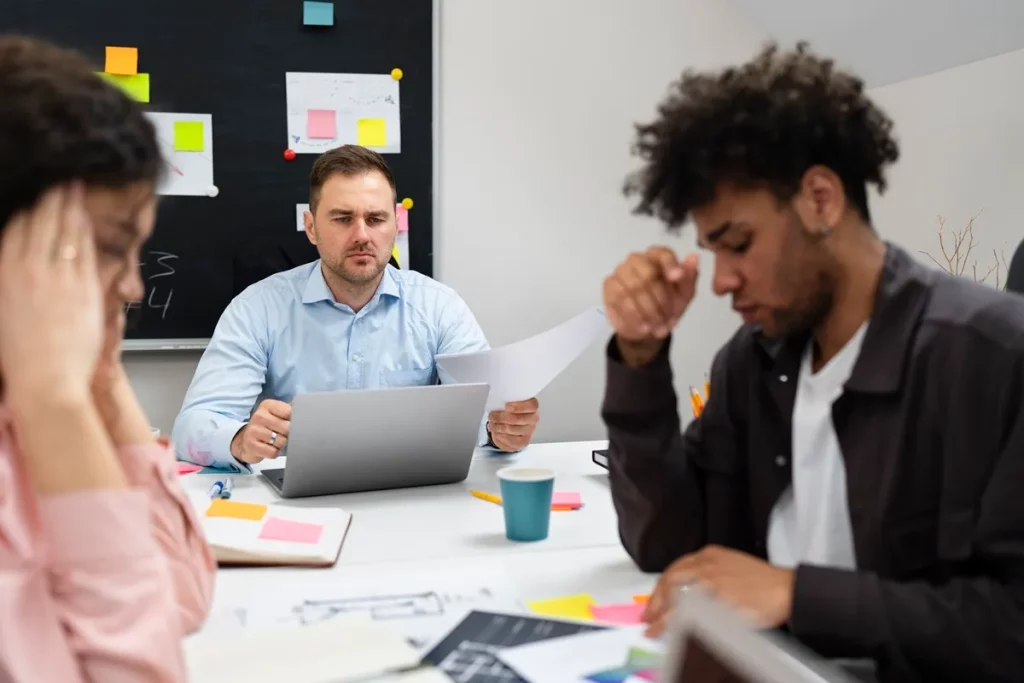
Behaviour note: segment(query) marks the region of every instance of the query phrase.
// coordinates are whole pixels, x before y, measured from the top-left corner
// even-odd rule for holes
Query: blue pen
[[[220,495],[221,498],[227,499],[231,499],[231,492],[233,488],[233,478],[229,476],[225,478]]]
[[[223,482],[217,480],[211,487],[208,491],[208,497],[212,499],[213,498],[219,497],[223,488]]]

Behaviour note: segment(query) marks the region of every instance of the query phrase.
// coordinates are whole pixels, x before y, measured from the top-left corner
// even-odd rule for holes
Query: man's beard
[[[836,284],[836,274],[829,267],[831,260],[820,243],[823,238],[809,234],[798,215],[793,213],[791,226],[793,243],[789,253],[802,253],[807,257],[794,264],[781,264],[777,276],[778,280],[786,284],[786,288],[795,293],[794,303],[789,307],[771,311],[774,328],[772,337],[787,337],[811,332],[823,323],[833,308]]]
[[[348,257],[346,256],[338,263],[331,266],[331,270],[338,276],[346,282],[353,285],[363,285],[373,281],[383,272],[387,265],[387,262],[381,263],[375,260],[373,268],[369,269],[362,268],[357,271],[353,271],[345,266]]]

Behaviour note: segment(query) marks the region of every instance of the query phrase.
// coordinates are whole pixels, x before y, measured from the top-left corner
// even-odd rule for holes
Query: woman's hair
[[[95,70],[82,55],[39,40],[17,36],[0,36],[0,230],[16,212],[32,206],[47,189],[62,182],[80,180],[91,186],[122,187],[138,182],[158,183],[163,168],[154,128],[139,106],[117,87],[96,75]]]
[[[626,181],[626,195],[640,195],[636,213],[657,216],[671,228],[679,228],[692,210],[713,200],[717,187],[729,185],[742,189],[767,188],[782,202],[793,198],[807,169],[815,165],[827,166],[841,179],[846,196],[865,221],[870,220],[867,202],[868,182],[885,191],[884,167],[896,161],[900,153],[892,134],[893,122],[865,95],[861,79],[834,67],[833,61],[814,56],[802,42],[794,51],[782,52],[772,43],[750,62],[715,73],[685,72],[659,107],[656,121],[638,126],[634,151],[646,164]]]

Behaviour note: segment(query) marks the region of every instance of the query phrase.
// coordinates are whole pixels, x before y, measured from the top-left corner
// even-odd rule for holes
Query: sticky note
[[[632,600],[637,603],[646,604],[649,600],[650,596],[646,594],[633,595]]]
[[[267,505],[240,502],[227,499],[222,499],[218,498],[213,500],[206,512],[206,516],[211,517],[223,517],[239,519],[259,521],[263,518],[267,511]]]
[[[561,507],[572,507],[577,508],[582,507],[582,503],[581,494],[578,492],[554,492],[552,499],[552,506]]]
[[[175,121],[173,127],[174,147],[175,151],[192,152],[200,152],[204,151],[204,127],[202,121]]]
[[[397,204],[396,208],[397,228],[398,232],[408,232],[409,226],[408,209],[404,208],[401,204]]]
[[[575,595],[545,600],[529,602],[527,605],[531,611],[539,615],[555,617],[564,617],[583,620],[592,620],[591,609],[596,603],[589,594]]]
[[[370,147],[381,147],[386,146],[387,142],[386,133],[386,119],[377,118],[375,119],[359,119],[357,125],[357,144],[361,146]]]
[[[309,26],[334,26],[334,6],[333,2],[327,2],[306,0],[303,4],[303,24]]]
[[[318,543],[323,531],[323,525],[287,520],[274,517],[269,517],[264,524],[258,538],[262,540],[272,540],[296,543],[314,544]]]
[[[138,49],[134,47],[121,47],[107,46],[105,57],[105,72],[109,74],[131,76],[138,74]]]
[[[610,605],[599,605],[591,606],[590,610],[592,617],[596,620],[614,624],[629,625],[638,624],[642,622],[642,616],[646,607],[645,605],[636,603],[626,603],[628,604]]]
[[[179,476],[189,474],[197,471],[203,468],[202,466],[189,463],[177,462],[177,473]]]
[[[99,75],[123,90],[134,99],[140,102],[146,103],[150,102],[150,75],[147,73],[141,73],[133,75],[121,75],[99,72]]]
[[[630,647],[627,657],[627,665],[638,669],[651,669],[656,668],[661,664],[662,656],[658,653],[647,650],[637,647]]]
[[[307,113],[307,135],[309,138],[324,139],[332,139],[337,137],[336,128],[336,114],[335,110],[324,110],[310,109]]]
[[[636,678],[654,683],[658,681],[658,669],[648,669],[637,671],[633,674]]]
[[[586,676],[586,680],[595,683],[622,683],[634,675],[635,671],[634,667],[623,666],[594,673]]]

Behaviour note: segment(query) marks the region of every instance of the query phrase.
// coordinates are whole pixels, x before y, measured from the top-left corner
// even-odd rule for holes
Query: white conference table
[[[244,604],[253,599],[310,583],[356,582],[370,576],[453,572],[478,576],[483,585],[491,574],[499,572],[513,579],[517,597],[525,601],[589,592],[599,602],[628,602],[633,594],[650,592],[657,577],[641,573],[622,549],[610,495],[607,471],[592,463],[591,451],[608,446],[606,441],[535,444],[516,454],[497,455],[478,449],[466,481],[460,484],[297,499],[282,499],[257,475],[234,475],[233,500],[296,506],[340,507],[354,516],[337,564],[330,568],[223,568],[217,571],[214,611]],[[471,496],[470,489],[498,493],[497,470],[511,464],[548,467],[556,472],[555,491],[580,491],[585,506],[580,510],[552,512],[549,539],[534,543],[514,543],[505,538],[501,506]],[[187,490],[206,490],[219,475],[192,474],[180,479]],[[267,466],[280,467],[283,458]]]

